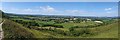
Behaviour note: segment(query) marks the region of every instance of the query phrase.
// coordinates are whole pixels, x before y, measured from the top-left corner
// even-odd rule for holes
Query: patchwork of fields
[[[20,37],[27,38],[117,38],[118,36],[118,20],[116,19],[109,19],[111,20],[105,19],[107,21],[100,20],[104,23],[100,23],[94,22],[93,20],[91,21],[87,21],[89,20],[84,21],[85,20],[81,19],[83,21],[78,22],[75,21],[77,20],[70,20],[62,22],[60,20],[64,20],[62,19],[56,19],[56,20],[55,19],[50,20],[49,17],[47,20],[43,19],[39,19],[35,20],[27,18],[28,19],[22,18],[21,19],[18,15],[18,17],[12,17],[9,19],[3,19],[6,20],[3,25],[3,29],[5,32],[5,38],[22,38]],[[56,21],[57,20],[59,20],[59,21],[56,22]]]

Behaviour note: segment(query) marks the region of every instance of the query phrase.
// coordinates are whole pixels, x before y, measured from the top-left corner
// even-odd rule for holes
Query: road
[[[3,36],[4,38],[4,33],[2,29],[2,25],[5,20],[1,23],[0,24],[0,40],[2,40]]]

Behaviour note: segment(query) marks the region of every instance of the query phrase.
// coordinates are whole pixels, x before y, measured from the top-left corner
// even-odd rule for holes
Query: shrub
[[[63,28],[63,26],[62,25],[58,25],[50,24],[44,24],[42,25],[43,27],[50,26],[58,28]]]

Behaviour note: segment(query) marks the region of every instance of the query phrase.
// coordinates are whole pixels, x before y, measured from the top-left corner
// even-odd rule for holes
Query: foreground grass
[[[4,37],[5,38],[61,38],[59,37],[63,38],[64,37],[65,39],[65,36],[64,36],[60,34],[55,33],[48,31],[43,31],[31,29],[25,27],[20,24],[6,19],[7,20],[3,23]]]
[[[99,34],[89,38],[118,38],[118,23],[112,23],[112,24],[105,26],[104,25],[102,29],[100,30],[104,31],[99,33]],[[110,29],[104,28],[106,27],[112,27]],[[101,27],[100,26],[100,28],[101,28]],[[106,29],[108,30],[105,30]]]
[[[31,32],[27,30],[20,25],[16,23],[6,19],[2,26],[3,28],[4,34],[4,38],[33,38],[34,36]]]
[[[93,25],[98,24],[92,21],[87,21],[89,22],[83,22],[77,23],[71,22],[67,23],[57,24],[58,25],[63,25],[65,29],[66,28],[69,28],[75,26],[82,26]]]

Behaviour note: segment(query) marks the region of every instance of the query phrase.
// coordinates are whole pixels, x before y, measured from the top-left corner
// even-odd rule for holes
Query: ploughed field
[[[52,17],[54,18],[50,17],[51,18],[45,17],[33,17],[29,16],[21,17],[17,16],[13,16],[8,19],[10,20],[6,19],[3,20],[6,20],[4,24],[3,25],[3,29],[5,32],[5,38],[22,38],[20,37],[27,38],[117,38],[118,36],[117,37],[118,33],[118,19],[111,18],[105,19],[99,18],[101,19],[97,18],[99,19],[94,18],[96,19],[92,18],[94,19],[86,18],[56,18]],[[17,35],[18,34],[20,35]]]

